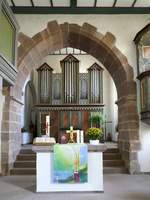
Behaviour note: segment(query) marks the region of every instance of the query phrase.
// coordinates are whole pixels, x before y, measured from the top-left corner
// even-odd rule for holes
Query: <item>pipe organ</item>
[[[58,142],[61,135],[65,133],[66,129],[73,125],[75,129],[83,130],[86,132],[87,128],[91,126],[89,122],[90,120],[91,113],[94,112],[102,113],[104,105],[103,104],[103,81],[102,77],[103,73],[103,69],[99,65],[95,63],[88,69],[87,73],[79,73],[79,61],[73,55],[69,54],[68,56],[63,59],[60,63],[62,72],[60,73],[52,73],[53,69],[49,65],[45,63],[37,69],[38,75],[38,98],[39,96],[38,104],[34,106],[36,114],[37,126],[37,133],[39,136],[43,134],[47,134],[48,130],[47,127],[51,129],[49,131],[51,136],[55,137]],[[47,126],[46,117],[50,117],[50,122],[48,126]]]
[[[79,94],[78,96],[79,90],[79,62],[74,56],[70,55],[68,55],[65,59],[61,61],[62,73],[62,93],[64,93],[64,95],[62,95],[62,102],[65,103],[69,103],[67,104],[74,103],[78,103],[79,101]]]

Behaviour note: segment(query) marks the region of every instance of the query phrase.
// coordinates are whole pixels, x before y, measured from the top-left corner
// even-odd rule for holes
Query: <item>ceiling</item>
[[[7,0],[12,9],[14,13],[23,14],[150,14],[150,0]]]

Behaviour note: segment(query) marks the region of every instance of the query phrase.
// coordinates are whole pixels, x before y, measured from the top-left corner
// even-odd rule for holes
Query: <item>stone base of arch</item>
[[[16,160],[16,156],[17,156],[20,150],[21,146],[21,118],[22,108],[22,104],[17,101],[10,96],[10,91],[7,90],[5,94],[5,101],[3,107],[2,121],[1,132],[1,171],[2,175],[9,175],[10,171],[13,167],[14,161]]]
[[[136,98],[130,95],[129,97],[125,97],[120,100],[117,102],[118,106],[118,125],[119,131],[118,146],[123,159],[128,170],[130,174],[135,174],[140,172],[140,167],[138,161],[138,152],[141,148],[141,146],[139,138],[139,117],[137,113]]]

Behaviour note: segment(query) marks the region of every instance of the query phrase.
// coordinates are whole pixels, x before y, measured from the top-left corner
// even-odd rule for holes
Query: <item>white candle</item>
[[[77,130],[77,143],[80,143],[80,132],[81,131]]]
[[[80,133],[80,139],[81,137],[80,142],[83,143],[84,143],[84,137],[83,130],[81,130]]]

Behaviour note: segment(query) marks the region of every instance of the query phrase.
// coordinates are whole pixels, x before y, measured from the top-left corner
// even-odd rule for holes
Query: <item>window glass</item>
[[[4,11],[3,10],[0,14],[0,52],[8,61],[13,62],[13,58],[14,38],[14,28],[11,23],[7,15],[6,15]]]

